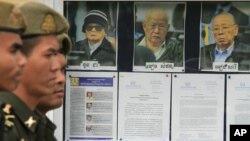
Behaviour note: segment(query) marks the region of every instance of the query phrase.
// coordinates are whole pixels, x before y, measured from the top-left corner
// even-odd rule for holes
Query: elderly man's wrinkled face
[[[217,16],[216,16],[213,21],[213,25],[212,29],[214,34],[216,44],[220,47],[227,49],[232,43],[234,40],[235,36],[237,36],[238,32],[238,27],[233,20],[232,16],[231,16],[228,14],[221,14]]]
[[[143,24],[143,28],[145,32],[147,45],[150,44],[153,46],[155,46],[159,47],[164,41],[168,30],[168,26],[166,14],[164,12],[160,11],[152,12],[149,16],[144,22]]]
[[[91,23],[87,25],[85,29],[85,31],[88,41],[93,44],[101,41],[106,35],[106,33],[104,27],[98,24],[94,23]]]

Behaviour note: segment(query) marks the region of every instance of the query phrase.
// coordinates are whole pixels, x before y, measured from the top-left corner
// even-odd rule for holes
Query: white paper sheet
[[[171,118],[172,136],[172,141],[223,141],[224,109],[224,74],[172,74],[172,114]]]
[[[109,141],[116,140],[117,136],[117,77],[117,72],[76,72],[68,71],[66,74],[66,96],[65,127],[65,140],[69,141],[78,140],[84,141],[99,140],[104,140]],[[87,93],[91,93],[91,97],[87,98]]]
[[[226,126],[227,134],[227,141],[229,141],[230,134],[230,125],[238,124],[239,125],[249,125],[250,123],[250,76],[249,74],[230,74],[228,75],[227,76],[227,122]]]
[[[124,72],[119,74],[119,106],[118,117],[119,121],[118,126],[118,140],[127,141],[169,141],[170,105],[170,90],[171,74],[165,73],[134,73]]]

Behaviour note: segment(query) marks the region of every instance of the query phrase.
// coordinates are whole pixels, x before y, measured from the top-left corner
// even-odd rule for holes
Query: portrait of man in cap
[[[82,65],[90,62],[94,62],[98,64],[97,67],[115,67],[117,63],[116,58],[117,60],[116,49],[117,51],[116,40],[116,34],[115,30],[116,20],[114,20],[116,15],[116,10],[113,14],[109,11],[115,8],[107,7],[108,2],[100,4],[93,2],[84,2],[85,14],[81,13],[82,17],[83,17],[83,21],[79,21],[79,26],[77,26],[78,32],[80,29],[80,34],[81,34],[80,38],[76,36],[76,41],[73,45],[73,47],[68,59],[68,65],[71,66],[82,66]],[[91,63],[87,65],[91,68]]]

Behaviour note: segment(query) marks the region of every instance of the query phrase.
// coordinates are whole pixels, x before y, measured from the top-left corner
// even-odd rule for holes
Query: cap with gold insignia
[[[17,6],[17,8],[19,8],[23,17],[26,28],[22,36],[25,37],[30,37],[42,35],[51,34],[58,34],[63,33],[68,31],[69,26],[68,22],[65,17],[62,16],[62,15],[43,3],[28,1]]]
[[[19,32],[25,28],[22,17],[20,13],[21,12],[14,8],[14,5],[15,4],[4,1],[0,1],[0,31],[17,32]]]
[[[72,47],[72,45],[71,41],[69,37],[66,33],[62,33],[62,34],[57,35],[57,38],[59,42],[60,46],[60,52],[65,55],[67,55],[70,51]]]

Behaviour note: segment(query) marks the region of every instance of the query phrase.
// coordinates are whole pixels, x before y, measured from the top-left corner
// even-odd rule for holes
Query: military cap
[[[68,21],[62,15],[43,3],[29,1],[21,4],[16,7],[20,9],[26,28],[22,36],[25,37],[30,37],[43,35],[54,34],[59,34],[67,31],[69,27]]]
[[[57,35],[57,38],[59,42],[60,48],[60,52],[64,54],[65,55],[67,55],[70,51],[72,47],[72,45],[71,41],[69,37],[66,33],[62,33],[62,34]]]
[[[20,11],[15,8],[13,3],[11,3],[4,1],[0,1],[0,31],[1,31],[18,32],[24,29],[25,26],[24,25]]]

